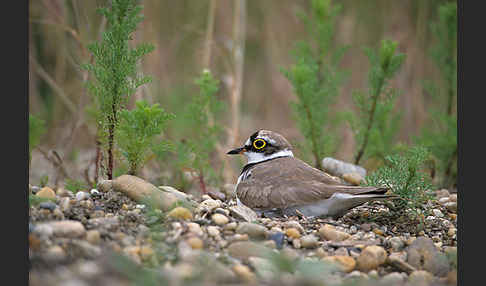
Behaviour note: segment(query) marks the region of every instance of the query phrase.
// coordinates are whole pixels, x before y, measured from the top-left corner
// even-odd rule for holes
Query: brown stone
[[[375,269],[386,261],[387,257],[387,253],[383,247],[373,245],[365,247],[357,259],[357,268],[362,271],[367,272],[373,269]]]
[[[352,257],[348,256],[328,256],[321,259],[324,261],[332,263],[332,264],[337,266],[340,271],[348,273],[354,270],[356,265],[356,261]]]

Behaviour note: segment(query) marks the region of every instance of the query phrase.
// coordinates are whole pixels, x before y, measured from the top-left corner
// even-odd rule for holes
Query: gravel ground
[[[422,216],[418,219],[406,212],[399,214],[390,211],[387,204],[371,203],[355,208],[340,219],[310,219],[302,217],[293,217],[277,219],[258,218],[235,207],[235,202],[216,190],[199,198],[188,197],[195,207],[182,205],[165,212],[133,200],[123,193],[109,187],[102,190],[85,190],[76,194],[66,190],[30,186],[29,193],[36,201],[31,203],[29,226],[30,285],[135,285],[305,285],[456,285],[457,243],[457,194],[451,194],[446,190],[437,190],[435,198],[429,201]]]

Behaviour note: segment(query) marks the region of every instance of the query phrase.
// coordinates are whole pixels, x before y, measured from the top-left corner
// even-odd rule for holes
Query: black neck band
[[[287,156],[278,156],[280,157],[276,157],[261,161],[247,164],[244,166],[240,174],[240,175],[242,174],[249,169],[255,165],[266,162],[276,159],[285,157],[289,157]]]

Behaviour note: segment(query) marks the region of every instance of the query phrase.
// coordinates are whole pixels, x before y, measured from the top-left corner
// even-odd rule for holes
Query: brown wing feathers
[[[240,182],[237,189],[238,198],[246,205],[252,208],[264,209],[273,208],[280,208],[313,203],[320,200],[329,198],[336,192],[352,194],[375,195],[378,197],[389,197],[383,194],[388,190],[386,188],[374,187],[349,186],[341,185],[339,181],[327,174],[309,166],[304,162],[296,158],[287,157],[283,157],[267,162],[263,162],[252,166],[249,169],[252,173],[249,179]]]

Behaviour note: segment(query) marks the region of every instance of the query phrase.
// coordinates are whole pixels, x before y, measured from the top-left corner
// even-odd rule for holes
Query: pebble
[[[237,264],[232,267],[233,272],[234,272],[237,276],[238,277],[244,281],[250,283],[254,283],[256,279],[256,277],[254,273],[252,272],[248,266],[241,264]]]
[[[301,236],[299,231],[295,228],[290,228],[286,229],[285,233],[287,236],[288,237],[292,239],[300,238]]]
[[[230,214],[229,210],[228,210],[221,208],[217,208],[213,211],[216,213],[222,214],[226,216],[229,216]]]
[[[295,250],[289,247],[284,247],[280,252],[282,255],[290,260],[294,260],[298,259],[299,255],[299,253]]]
[[[354,270],[356,266],[356,262],[354,258],[347,256],[336,255],[334,256],[329,256],[325,257],[321,260],[331,263],[337,267],[340,271],[344,272],[349,273]]]
[[[385,250],[380,246],[372,245],[364,248],[360,255],[357,259],[357,268],[362,271],[367,272],[373,269],[376,269],[377,267],[385,262],[387,258],[387,254]]]
[[[432,209],[432,211],[435,217],[439,217],[440,218],[444,217],[444,214],[438,209]]]
[[[263,244],[264,246],[272,249],[276,249],[277,247],[277,245],[275,241],[273,240],[267,240],[263,242]]]
[[[248,234],[236,234],[231,237],[229,237],[229,239],[231,242],[238,241],[248,241],[249,239],[249,238]]]
[[[46,252],[46,258],[52,261],[60,261],[64,260],[67,256],[67,255],[63,248],[57,245],[53,245],[55,246],[51,246]]]
[[[225,201],[226,197],[227,196],[223,193],[216,190],[209,190],[208,193],[209,196],[214,199],[222,201]]]
[[[78,191],[75,196],[77,201],[81,201],[86,200],[90,197],[89,193],[82,191]]]
[[[74,194],[70,191],[63,188],[59,188],[56,190],[56,194],[60,197],[65,197],[70,198],[74,197]]]
[[[53,212],[53,214],[54,218],[60,220],[64,220],[65,218],[64,214],[63,213],[59,208],[55,208]]]
[[[388,243],[391,247],[394,252],[400,251],[404,246],[405,243],[404,242],[401,238],[397,237],[391,237],[388,241]]]
[[[322,166],[328,173],[332,175],[341,177],[345,174],[350,173],[356,173],[362,176],[362,177],[366,177],[366,169],[360,166],[349,163],[330,157],[325,157],[322,161]]]
[[[367,273],[369,278],[376,279],[380,278],[379,277],[378,271],[376,270],[372,270]]]
[[[36,193],[36,196],[43,198],[51,199],[55,199],[56,198],[56,194],[55,193],[51,188],[47,187],[43,187],[41,190]]]
[[[82,223],[78,221],[70,220],[65,220],[61,221],[54,221],[38,224],[36,226],[33,233],[38,233],[42,236],[50,236],[52,235],[58,237],[74,238],[81,237],[85,235],[86,231]]]
[[[457,202],[457,194],[452,194],[449,196],[449,200],[452,202]]]
[[[266,235],[267,229],[263,226],[259,224],[246,222],[241,222],[238,226],[236,230],[236,233],[241,234],[248,234],[250,238],[257,239],[264,239]]]
[[[342,175],[342,179],[343,179],[347,182],[352,184],[353,185],[360,185],[363,180],[363,178],[360,174],[355,172],[350,172],[352,173],[347,173]]]
[[[70,209],[71,205],[70,198],[66,197],[62,197],[64,198],[61,198],[59,204],[61,211],[66,212]]]
[[[209,226],[207,227],[207,231],[209,235],[209,236],[214,237],[218,237],[220,235],[220,231],[219,231],[218,227],[214,226]]]
[[[102,210],[96,210],[91,213],[90,218],[103,218],[105,216],[105,212]]]
[[[96,263],[92,261],[88,261],[80,263],[79,263],[77,267],[77,272],[82,276],[89,279],[89,278],[97,275],[100,274],[101,267]]]
[[[222,214],[217,213],[212,215],[211,219],[215,224],[220,225],[224,225],[228,223],[229,221],[229,220],[226,216]]]
[[[274,264],[273,264],[267,259],[260,257],[249,257],[248,260],[249,264],[253,267],[258,275],[259,276],[263,278],[264,280],[271,279],[277,271],[277,270]]]
[[[75,239],[70,241],[71,248],[81,257],[89,258],[93,258],[97,257],[102,254],[101,253],[101,248],[97,246],[95,246],[86,241],[82,240]]]
[[[186,224],[189,232],[199,236],[203,236],[204,233],[202,229],[198,223],[190,222]]]
[[[100,232],[97,230],[90,230],[86,232],[86,240],[92,244],[99,244],[101,240]]]
[[[337,242],[345,240],[351,237],[351,235],[347,233],[340,231],[336,230],[334,226],[327,224],[326,224],[319,229],[319,234],[322,238],[326,240],[337,241]]]
[[[276,246],[277,249],[281,249],[283,245],[284,240],[284,236],[285,237],[283,233],[279,231],[272,233],[269,238],[275,242]]]
[[[449,197],[450,195],[449,191],[446,189],[440,189],[442,190],[437,190],[436,192],[436,196],[438,199],[446,197]]]
[[[197,207],[195,211],[197,213],[211,212],[215,209],[221,207],[222,203],[220,200],[216,200],[209,198],[200,203]]]
[[[96,189],[91,189],[90,192],[91,195],[98,195],[101,193]]]
[[[196,237],[191,237],[187,239],[186,242],[192,249],[202,249],[204,244],[202,240],[200,238]]]
[[[444,204],[445,207],[451,212],[452,212],[456,213],[457,211],[457,202],[448,202]]]
[[[233,231],[236,230],[236,229],[238,225],[236,222],[231,222],[229,223],[225,225],[224,224],[223,230]]]
[[[36,193],[40,191],[41,188],[37,186],[31,186],[29,183],[29,188],[31,193],[35,195]]]
[[[345,277],[345,279],[349,281],[349,280],[354,281],[349,284],[358,284],[363,281],[365,281],[369,279],[369,276],[365,273],[361,272],[357,270],[355,270],[350,273],[348,273]]]
[[[256,220],[257,220],[258,216],[255,211],[241,204],[239,205],[233,206],[229,208],[230,212],[234,218],[248,222],[252,222]]]
[[[334,250],[334,255],[343,256],[349,256],[349,254],[347,248],[343,247],[339,247],[335,252]]]
[[[305,233],[305,229],[300,225],[300,223],[294,220],[288,220],[290,221],[286,221],[283,223],[283,227],[286,229],[290,228],[294,228],[298,230],[301,233]]]
[[[408,280],[411,285],[428,285],[434,280],[434,276],[430,273],[426,271],[422,270],[418,270],[411,273]]]
[[[317,249],[316,252],[316,256],[322,259],[323,258],[329,256],[329,254],[321,247]]]
[[[48,201],[46,202],[42,202],[39,204],[39,208],[43,209],[47,209],[53,211],[57,206],[54,202]]]
[[[302,245],[301,242],[301,240],[297,238],[292,240],[292,244],[295,249],[300,249]]]
[[[175,219],[191,220],[193,217],[192,213],[187,209],[183,207],[177,207],[173,209],[167,214],[168,217],[177,218]]]
[[[445,255],[439,252],[431,239],[423,237],[419,237],[406,249],[407,253],[407,262],[414,267],[419,270],[425,270],[433,274],[438,276],[442,276],[446,275],[449,270],[449,264]]]
[[[230,255],[235,258],[244,260],[250,257],[265,257],[269,253],[270,249],[264,246],[254,242],[250,241],[237,241],[232,243],[228,246],[227,250]]]
[[[112,188],[112,180],[100,180],[97,184],[97,189],[102,192],[106,192],[105,193],[111,190]]]
[[[378,235],[383,236],[384,234],[383,230],[376,228],[374,230],[373,228],[373,233],[377,234]]]
[[[400,285],[405,282],[405,278],[401,273],[395,272],[391,272],[393,273],[389,273],[383,276],[380,281],[383,285]]]

